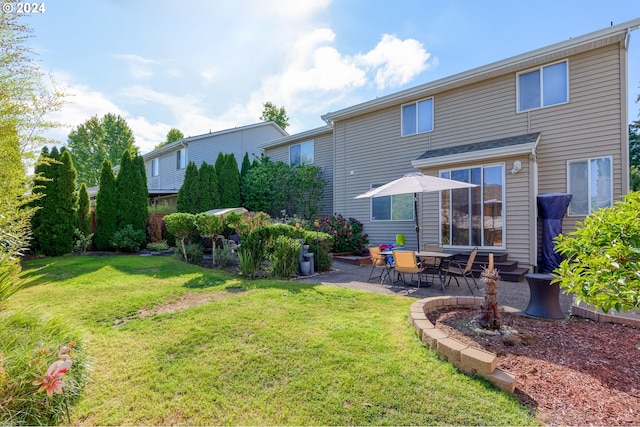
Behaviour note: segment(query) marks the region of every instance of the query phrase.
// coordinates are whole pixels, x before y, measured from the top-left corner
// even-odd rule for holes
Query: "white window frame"
[[[313,165],[315,161],[315,144],[314,140],[304,141],[299,143],[290,145],[289,148],[289,164],[292,165],[292,164],[297,165],[303,164],[308,165]],[[296,146],[300,146],[300,154],[301,156],[300,163],[292,163],[291,149]],[[305,162],[303,158],[303,148],[311,146],[311,151],[313,156],[310,162]]]
[[[375,197],[370,198],[370,221],[375,222],[415,222],[415,215],[413,194],[404,194],[400,195],[391,195],[387,196]],[[408,206],[411,213],[411,218],[394,219],[394,212],[393,205],[394,207],[393,199],[400,197],[404,197],[409,199]],[[380,201],[380,199],[386,199],[388,198],[390,206],[389,210],[390,214],[390,219],[376,219],[374,216],[374,200]],[[371,185],[371,189],[381,186],[382,184],[377,185]]]
[[[425,133],[432,132],[434,129],[434,119],[435,101],[434,97],[429,97],[414,102],[403,104],[401,106],[401,135],[402,137],[415,135]],[[429,129],[419,131],[420,112],[419,104],[426,101],[431,101],[430,122],[431,125]],[[415,125],[415,129],[411,132],[405,133],[404,114],[405,108],[411,106],[414,105],[416,110]]]
[[[181,170],[186,168],[187,163],[186,154],[186,148],[182,148],[176,151],[176,166],[177,170]]]
[[[569,80],[570,68],[569,59],[564,59],[566,60],[559,61],[534,68],[522,71],[516,74],[516,108],[518,113],[532,111],[544,108],[546,108],[569,103],[570,99],[570,93]],[[566,76],[565,74],[566,97],[566,101],[553,104],[545,105],[544,100],[544,76],[543,69],[556,65],[561,63],[566,63]],[[540,93],[539,106],[525,109],[520,108],[521,103],[520,98],[521,94],[520,81],[520,76],[531,73],[539,70],[540,74]]]
[[[608,207],[613,205],[613,156],[602,156],[598,157],[594,157],[571,160],[567,160],[567,167],[566,171],[567,175],[567,193],[571,194],[571,184],[570,180],[571,178],[570,165],[573,163],[587,162],[587,213],[574,213],[572,210],[572,203],[574,203],[576,199],[574,194],[567,210],[567,217],[584,217],[593,213],[596,209],[592,209],[592,194],[591,190],[592,188],[591,183],[592,179],[591,162],[597,160],[608,159],[610,167],[609,170],[609,187],[608,189],[610,197],[609,204],[600,207]]]
[[[151,160],[151,176],[154,177],[158,176],[159,174],[159,158],[155,158]]]
[[[507,215],[506,202],[506,184],[507,178],[505,162],[497,162],[493,163],[486,163],[476,164],[464,167],[455,167],[438,170],[438,177],[446,177],[442,174],[448,174],[448,179],[451,179],[451,172],[458,170],[469,170],[479,168],[482,174],[481,181],[483,184],[479,187],[484,195],[485,168],[500,167],[502,171],[501,197],[502,203],[500,214],[502,222],[501,246],[484,246],[485,229],[483,224],[481,240],[483,241],[476,247],[486,250],[502,250],[506,249],[507,222],[506,219]],[[438,194],[439,201],[438,237],[439,241],[445,248],[460,249],[469,249],[477,246],[475,245],[454,245],[450,243],[446,244],[442,244],[442,206],[443,202],[442,195],[443,191]],[[449,200],[451,204],[451,190],[444,190],[450,194]],[[468,188],[468,193],[470,198],[472,188]],[[484,225],[484,208],[482,214],[482,222]],[[451,211],[451,206],[448,210]]]

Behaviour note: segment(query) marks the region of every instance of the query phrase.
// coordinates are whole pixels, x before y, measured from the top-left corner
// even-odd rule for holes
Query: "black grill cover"
[[[560,265],[560,257],[554,248],[554,238],[562,232],[562,221],[572,197],[572,195],[567,193],[548,193],[537,196],[539,218],[543,219],[542,248],[542,256],[540,260],[540,271],[544,273],[551,273]]]

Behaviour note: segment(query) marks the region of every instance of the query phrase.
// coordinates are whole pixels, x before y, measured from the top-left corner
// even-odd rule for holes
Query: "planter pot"
[[[565,315],[560,305],[559,299],[560,291],[558,283],[551,283],[553,276],[549,274],[526,274],[525,277],[529,285],[530,291],[530,298],[528,306],[524,311],[525,314],[535,317],[555,319],[564,319]]]

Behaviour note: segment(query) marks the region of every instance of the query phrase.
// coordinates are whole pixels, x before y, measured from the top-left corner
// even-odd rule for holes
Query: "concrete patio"
[[[476,279],[480,289],[473,288],[473,295],[462,279],[459,287],[454,280],[452,280],[450,286],[446,287],[443,294],[437,277],[433,286],[428,287],[406,286],[400,281],[390,284],[388,279],[381,285],[379,279],[367,282],[371,269],[371,265],[355,265],[334,260],[332,271],[299,278],[299,282],[339,286],[348,288],[393,295],[407,296],[419,299],[436,296],[484,296],[484,286],[480,279]],[[526,309],[529,301],[529,287],[527,281],[515,282],[501,281],[498,287],[498,298],[500,303],[506,310],[518,312]],[[573,300],[572,296],[560,293],[560,302],[563,312],[568,314]]]

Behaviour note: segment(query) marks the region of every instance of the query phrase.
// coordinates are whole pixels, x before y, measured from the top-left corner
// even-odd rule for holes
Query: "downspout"
[[[532,179],[530,185],[530,193],[533,198],[530,208],[530,218],[532,218],[532,222],[530,228],[530,233],[533,238],[533,244],[530,249],[530,257],[533,261],[534,273],[536,272],[538,264],[538,226],[537,221],[538,217],[537,210],[537,197],[539,189],[538,186],[538,174],[537,147],[540,136],[534,145],[530,154],[530,158],[532,174]]]

